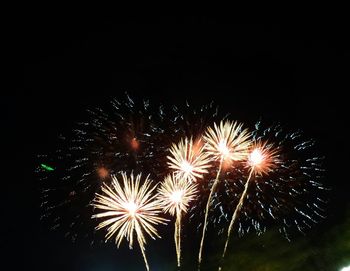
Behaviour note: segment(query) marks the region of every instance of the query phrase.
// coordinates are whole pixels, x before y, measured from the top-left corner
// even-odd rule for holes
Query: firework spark
[[[217,122],[228,117],[218,113],[217,106],[213,103],[196,108],[189,104],[178,107],[174,105],[168,107],[143,101],[134,101],[127,94],[123,100],[112,100],[110,106],[88,110],[87,119],[79,122],[68,136],[60,136],[56,151],[39,156],[37,171],[42,182],[42,218],[51,223],[51,229],[62,228],[74,242],[79,237],[92,237],[93,228],[89,222],[93,211],[89,204],[95,196],[94,207],[97,201],[96,193],[109,197],[105,191],[112,191],[117,196],[113,176],[119,172],[146,171],[161,181],[168,173],[168,164],[174,171],[175,176],[190,183],[198,185],[199,194],[210,193],[209,198],[203,197],[197,202],[186,207],[190,216],[205,215],[204,224],[197,224],[198,229],[203,230],[199,256],[200,264],[207,223],[212,222],[218,229],[216,233],[226,232],[226,224],[234,213],[229,228],[237,228],[239,237],[254,229],[259,236],[269,227],[276,224],[281,233],[289,240],[289,234],[296,230],[303,233],[325,217],[326,196],[322,194],[328,190],[322,183],[323,174],[322,157],[317,156],[313,140],[306,140],[303,134],[297,131],[287,133],[278,125],[263,127],[258,121],[252,134],[253,142],[273,142],[274,147],[269,149],[272,144],[255,143],[250,148],[247,130],[241,131],[243,125],[226,121]],[[124,215],[140,216],[136,202],[127,202],[124,206]],[[173,201],[179,201],[182,193],[174,193]],[[180,234],[180,227],[175,233],[175,243]],[[139,229],[135,227],[134,234],[139,235]],[[178,213],[176,207],[173,211],[174,217]],[[123,227],[115,230],[117,236]],[[278,154],[271,153],[273,149],[278,150]],[[209,182],[197,182],[202,178]],[[112,230],[112,221],[107,231]],[[141,227],[141,233],[148,232]],[[130,238],[126,234],[126,238],[130,243]],[[177,144],[172,144],[186,137]],[[276,155],[277,159],[269,159]],[[203,159],[203,164],[197,162]],[[213,127],[207,128],[214,122]],[[207,216],[210,208],[211,215]]]
[[[214,193],[219,182],[220,173],[222,169],[223,161],[240,161],[246,158],[250,144],[250,134],[247,129],[242,130],[242,124],[238,124],[237,122],[225,121],[224,123],[222,120],[218,126],[215,122],[214,125],[214,129],[209,127],[203,139],[206,141],[205,149],[210,157],[216,160],[220,160],[220,162],[216,177],[212,187],[207,201],[201,241],[200,246],[198,259],[199,269],[202,258],[202,253],[205,236],[206,229],[209,209],[211,202],[213,193]]]
[[[92,205],[96,208],[102,210],[103,212],[93,215],[93,218],[103,218],[104,220],[97,225],[96,230],[107,227],[106,241],[115,235],[115,242],[118,248],[125,237],[129,242],[129,248],[133,249],[134,233],[136,233],[136,237],[142,253],[147,270],[150,270],[145,253],[145,249],[146,239],[144,233],[145,231],[151,238],[160,237],[154,225],[161,223],[163,224],[166,220],[158,216],[161,211],[159,203],[155,198],[157,196],[152,193],[157,186],[153,186],[151,181],[147,176],[142,185],[140,185],[141,173],[135,177],[132,173],[129,178],[126,173],[122,173],[123,185],[122,187],[117,178],[112,175],[112,185],[110,186],[103,184],[102,189],[102,194],[97,194]]]
[[[182,180],[187,180],[193,182],[198,179],[203,178],[203,174],[208,173],[209,164],[210,160],[207,154],[203,152],[203,144],[199,141],[194,144],[192,139],[184,138],[186,139],[182,140],[177,144],[173,144],[170,150],[171,156],[166,156],[170,161],[168,162],[169,168],[174,169],[176,174],[176,177]]]
[[[250,182],[249,187],[249,198],[246,197],[238,218],[237,217],[238,233],[241,235],[253,228],[260,234],[266,231],[267,227],[277,224],[281,233],[290,241],[291,235],[296,229],[303,234],[321,219],[325,219],[324,212],[328,190],[322,183],[324,170],[322,164],[323,158],[317,155],[318,151],[314,140],[306,139],[300,131],[294,131],[290,132],[286,131],[279,125],[265,126],[259,121],[255,126],[253,133],[253,138],[255,142],[267,142],[273,143],[273,149],[278,150],[277,157],[273,162],[275,166],[266,174],[254,173],[254,182]],[[237,190],[234,196],[238,200],[244,189],[238,184],[239,191]],[[242,176],[246,181],[249,171],[242,172]],[[244,186],[245,180],[240,183]]]
[[[164,212],[167,212],[176,217],[174,236],[175,244],[176,248],[177,260],[178,268],[181,264],[181,225],[182,213],[186,213],[190,202],[195,199],[194,198],[197,191],[197,185],[186,180],[179,179],[175,174],[166,177],[158,190],[159,196],[159,200],[163,208]]]
[[[274,145],[273,144],[269,144],[266,142],[263,143],[259,141],[252,144],[252,145],[248,156],[246,168],[247,167],[257,175],[266,175],[270,172],[277,166],[278,160],[278,149],[274,147]]]
[[[245,159],[248,153],[248,149],[250,145],[249,139],[250,135],[247,129],[243,130],[242,129],[243,124],[240,124],[236,122],[226,121],[221,121],[219,125],[214,122],[214,129],[211,127],[208,128],[206,133],[203,139],[208,143],[204,146],[209,155],[218,160],[224,160],[241,161]]]
[[[292,233],[298,231],[304,234],[315,224],[325,218],[325,210],[326,200],[329,189],[322,184],[324,170],[322,164],[323,158],[317,155],[317,151],[314,140],[307,140],[300,131],[287,132],[279,125],[265,126],[259,121],[255,126],[252,136],[254,142],[273,142],[264,146],[260,145],[259,151],[254,151],[254,145],[251,151],[251,157],[247,159],[246,168],[251,170],[244,170],[244,166],[239,168],[240,175],[231,187],[231,192],[227,199],[231,199],[230,205],[236,206],[241,205],[232,224],[237,227],[238,235],[241,236],[253,229],[259,235],[263,234],[271,225],[276,225],[279,231],[289,241]],[[244,202],[239,203],[246,188],[246,182],[251,172],[249,187],[245,193]],[[260,158],[264,157],[262,150],[270,147],[269,155],[265,155],[266,160]],[[265,172],[257,165],[270,165]],[[224,212],[231,209],[228,204]],[[252,165],[255,166],[252,172]]]
[[[278,151],[274,148],[272,144],[263,143],[259,142],[255,142],[252,146],[249,153],[246,165],[249,169],[249,174],[242,193],[238,203],[235,209],[228,228],[227,236],[222,256],[222,260],[225,256],[226,252],[229,241],[231,235],[232,229],[242,208],[248,190],[249,184],[253,175],[262,175],[267,174],[273,170],[276,166],[278,162]],[[218,268],[221,270],[221,267]]]
[[[259,121],[252,131],[252,142],[269,142],[265,145],[274,145],[273,149],[278,149],[278,160],[273,161],[274,167],[269,171],[263,174],[258,172],[259,167],[255,167],[254,182],[250,182],[247,196],[234,226],[237,230],[239,237],[254,230],[259,236],[273,226],[277,226],[278,230],[289,241],[297,231],[304,234],[315,224],[324,219],[329,189],[323,185],[324,174],[323,157],[318,155],[319,151],[314,140],[307,139],[300,131],[293,131],[289,132],[280,125],[267,125]],[[210,203],[210,215],[208,215],[208,223],[216,228],[215,232],[219,235],[224,233],[226,238],[227,231],[234,209],[237,205],[242,193],[251,168],[248,158],[244,161],[232,163],[224,162],[220,177],[220,181]],[[190,205],[189,216],[191,220],[200,213],[204,218],[208,196],[200,198],[195,205]],[[200,182],[199,186],[200,194],[209,195],[211,186],[205,186],[206,182]],[[205,177],[205,180],[214,180],[217,172],[213,166]],[[253,157],[259,158],[259,152],[254,152]],[[196,227],[202,232],[202,223]],[[265,160],[263,166],[269,161]],[[254,144],[249,150],[253,150]],[[230,168],[225,167],[228,163]]]
[[[126,93],[117,99],[112,99],[101,107],[87,109],[80,121],[74,124],[71,131],[59,136],[56,141],[52,141],[45,154],[39,154],[36,171],[40,180],[41,192],[41,218],[52,230],[59,229],[64,230],[65,237],[70,239],[74,242],[79,241],[89,241],[91,245],[100,240],[94,237],[95,233],[89,222],[94,210],[90,204],[96,193],[101,191],[102,183],[111,183],[111,176],[123,171],[128,172],[146,172],[162,180],[167,173],[166,154],[173,140],[165,131],[168,127],[172,127],[168,111],[159,104],[154,104],[146,100],[134,99]],[[173,132],[174,139],[183,136]]]

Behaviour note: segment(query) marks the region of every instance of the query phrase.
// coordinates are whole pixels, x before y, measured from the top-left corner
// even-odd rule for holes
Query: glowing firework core
[[[186,213],[190,202],[195,199],[195,194],[197,193],[196,184],[192,183],[187,180],[182,180],[177,178],[175,174],[166,176],[159,189],[158,190],[159,195],[158,196],[159,202],[162,207],[164,212],[167,212],[176,217],[174,236],[177,258],[177,262],[179,268],[181,264],[181,225],[182,213]]]
[[[218,145],[218,150],[224,157],[228,155],[229,155],[230,152],[228,147],[227,146],[227,145],[224,140],[221,140]]]
[[[131,201],[125,204],[125,209],[129,212],[130,216],[134,217],[137,211],[138,207],[138,205],[134,202]]]
[[[177,177],[182,180],[187,180],[193,182],[204,177],[202,176],[209,171],[206,169],[210,167],[208,155],[202,151],[202,147],[198,147],[198,144],[194,147],[192,139],[185,138],[181,140],[178,144],[173,144],[170,150],[171,155],[166,157],[169,159],[168,165],[171,169],[175,170]]]
[[[264,156],[261,151],[262,150],[260,150],[256,148],[257,149],[254,149],[251,153],[249,157],[249,164],[250,162],[251,166],[255,166],[259,165],[263,162],[264,158]]]
[[[134,137],[133,139],[132,137],[131,144],[131,148],[135,151],[139,149],[139,145],[140,145],[139,141]]]
[[[189,174],[190,173],[193,171],[193,167],[188,161],[184,160],[181,165],[181,170],[182,170],[187,173]]]
[[[181,190],[176,190],[178,191],[174,191],[171,195],[170,197],[171,201],[177,204],[181,202],[183,197],[183,191]]]

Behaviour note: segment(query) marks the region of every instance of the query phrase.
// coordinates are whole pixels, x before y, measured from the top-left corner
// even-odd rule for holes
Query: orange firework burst
[[[274,149],[272,144],[263,143],[259,141],[253,143],[250,149],[247,159],[246,165],[249,169],[249,175],[247,180],[245,186],[238,203],[235,209],[228,229],[227,238],[225,244],[224,250],[222,256],[223,259],[225,256],[231,233],[236,220],[243,205],[248,189],[249,184],[253,175],[262,175],[267,174],[272,171],[278,162],[278,149]],[[218,268],[221,270],[221,267]]]
[[[250,151],[248,157],[246,166],[252,170],[256,175],[265,175],[272,171],[276,166],[276,163],[278,159],[278,150],[273,148],[272,144],[267,144],[267,142],[263,143],[259,141],[254,143],[250,149]]]
[[[179,179],[174,175],[168,175],[164,180],[158,190],[159,194],[159,200],[163,208],[164,212],[168,212],[172,215],[176,217],[174,237],[176,249],[178,266],[180,267],[181,263],[181,223],[182,213],[186,213],[188,208],[189,202],[193,200],[197,191],[196,184],[185,181]]]
[[[133,150],[136,151],[138,150],[140,146],[140,142],[138,141],[136,137],[133,137],[131,140],[130,145]]]
[[[170,160],[168,164],[170,168],[175,170],[176,177],[182,180],[184,179],[192,182],[197,180],[197,178],[203,178],[203,174],[208,173],[208,169],[210,166],[209,161],[208,154],[203,152],[203,147],[198,144],[194,144],[192,139],[185,138],[185,139],[180,141],[178,144],[173,144],[170,150],[171,156],[166,156]]]
[[[96,169],[98,175],[101,180],[102,178],[102,180],[107,178],[109,175],[110,174],[108,169],[106,167],[100,166],[102,167],[98,167],[97,170]]]
[[[132,173],[129,178],[126,173],[122,173],[123,187],[115,176],[112,176],[112,182],[111,187],[104,183],[102,187],[103,194],[97,194],[92,205],[96,208],[104,211],[93,216],[93,218],[101,218],[105,219],[95,229],[100,229],[108,226],[106,237],[106,241],[115,235],[115,242],[118,247],[124,238],[128,239],[130,250],[133,246],[134,234],[136,233],[137,240],[141,249],[147,270],[149,270],[149,268],[145,253],[145,247],[146,241],[144,233],[145,231],[151,238],[160,237],[157,232],[154,226],[160,223],[164,224],[165,220],[159,216],[161,209],[159,202],[155,198],[153,192],[156,186],[151,187],[152,183],[147,176],[142,185],[140,186],[141,174],[137,175],[136,179]]]

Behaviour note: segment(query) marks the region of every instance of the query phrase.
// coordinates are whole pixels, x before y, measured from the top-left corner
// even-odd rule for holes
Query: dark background
[[[86,108],[106,103],[112,97],[121,97],[126,90],[137,98],[147,98],[167,104],[189,101],[195,104],[213,101],[238,120],[252,122],[261,117],[272,122],[279,121],[292,128],[301,128],[306,135],[316,139],[321,154],[325,155],[326,184],[331,187],[328,218],[314,229],[313,235],[325,236],[336,227],[347,223],[349,200],[348,100],[347,96],[350,52],[348,38],[348,24],[274,25],[229,24],[218,19],[203,17],[169,18],[154,18],[147,21],[123,18],[111,19],[92,16],[36,16],[13,17],[9,37],[5,40],[9,48],[6,53],[10,60],[8,66],[10,86],[2,89],[0,100],[3,143],[3,184],[2,203],[3,247],[5,262],[11,266],[10,270],[111,270],[142,270],[142,257],[138,250],[129,252],[125,246],[119,251],[111,245],[92,248],[85,244],[72,244],[61,235],[47,230],[39,220],[38,183],[33,172],[36,166],[36,154],[50,146],[50,142],[61,132],[68,131],[84,114]],[[173,270],[165,264],[168,259],[174,261],[172,248],[161,249],[165,242],[154,242],[148,255],[152,270]],[[326,265],[321,263],[325,256],[323,249],[317,253],[321,264],[316,260],[306,261],[303,270],[337,270],[340,265],[350,261],[349,257],[334,257],[328,260]],[[262,257],[264,262],[270,262],[271,252],[252,252],[248,246],[243,253]],[[281,261],[276,270],[296,270]],[[304,239],[305,246],[317,250],[317,244],[305,241],[314,239]],[[341,246],[335,255],[345,255],[345,246]],[[350,243],[349,234],[340,239]]]

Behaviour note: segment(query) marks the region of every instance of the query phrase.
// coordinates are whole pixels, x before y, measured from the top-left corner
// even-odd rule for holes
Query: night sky
[[[326,170],[324,183],[331,188],[326,219],[305,236],[300,235],[290,242],[272,230],[260,237],[250,235],[240,238],[234,237],[235,246],[227,260],[227,270],[340,270],[341,266],[350,265],[350,213],[349,180],[348,115],[349,65],[350,55],[347,24],[279,25],[233,25],[216,18],[154,18],[149,20],[84,16],[65,17],[48,15],[13,18],[11,34],[7,41],[11,87],[2,89],[0,98],[2,131],[2,222],[3,226],[2,255],[8,270],[78,270],[87,271],[144,270],[140,250],[129,251],[126,244],[118,251],[112,243],[90,247],[87,242],[72,243],[59,232],[52,232],[39,220],[40,212],[39,183],[34,172],[37,165],[36,155],[49,149],[58,134],[67,132],[83,117],[87,108],[106,104],[113,97],[122,97],[127,90],[136,99],[146,98],[166,104],[182,103],[187,100],[196,105],[214,101],[223,112],[230,112],[235,119],[250,123],[262,118],[271,122],[279,122],[291,129],[301,128],[306,136],[316,139],[319,153],[325,156],[324,166]],[[162,240],[151,241],[147,253],[152,271],[175,270],[175,255],[171,235],[172,227]],[[192,257],[197,256],[197,244],[192,244],[188,236],[183,248],[185,270],[195,270]],[[210,244],[202,270],[216,270],[215,260],[222,247]]]

